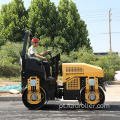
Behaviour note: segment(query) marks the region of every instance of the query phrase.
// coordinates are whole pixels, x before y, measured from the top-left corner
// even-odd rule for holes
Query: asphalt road
[[[45,104],[42,109],[43,110],[29,110],[19,101],[20,102],[15,101],[17,102],[0,102],[0,120],[68,120],[66,119],[73,120],[120,120],[120,102],[106,102],[104,108],[100,109],[90,109],[80,108],[78,102],[73,102],[67,101],[69,102],[61,101],[49,101],[46,106]]]

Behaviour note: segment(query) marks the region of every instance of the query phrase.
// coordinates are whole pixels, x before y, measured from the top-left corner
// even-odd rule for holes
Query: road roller
[[[50,59],[51,63],[51,69],[52,69],[51,73],[51,77],[47,78],[46,79],[45,71],[46,73],[45,68],[43,64],[43,61],[39,61],[36,59],[32,59],[28,57],[27,52],[27,46],[31,46],[31,42],[32,36],[31,32],[28,29],[25,33],[25,38],[23,46],[23,49],[20,55],[21,55],[22,63],[21,79],[22,87],[22,100],[24,105],[29,109],[41,109],[43,105],[47,102],[46,101],[59,99],[70,100],[78,100],[78,102],[84,105],[86,104],[88,105],[92,105],[96,106],[100,104],[104,104],[105,98],[104,91],[105,93],[105,88],[103,83],[103,79],[104,75],[103,71],[100,67],[96,67],[96,66],[84,63],[62,63],[62,85],[59,85],[58,82],[59,68],[60,54],[59,52],[56,56],[52,56],[52,53],[49,53],[51,57]]]

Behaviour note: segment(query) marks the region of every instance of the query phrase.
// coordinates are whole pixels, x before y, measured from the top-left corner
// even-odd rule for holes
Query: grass
[[[21,77],[0,77],[1,81],[6,82],[21,82]]]

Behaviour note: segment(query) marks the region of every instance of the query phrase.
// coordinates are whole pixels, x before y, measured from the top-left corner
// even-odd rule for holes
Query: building
[[[107,52],[97,52],[93,54],[97,55],[95,56],[106,56],[111,53]],[[112,54],[114,54],[118,56],[120,54],[117,52],[112,52]]]

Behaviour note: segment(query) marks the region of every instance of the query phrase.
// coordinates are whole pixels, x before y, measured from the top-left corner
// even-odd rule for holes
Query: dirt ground
[[[21,83],[19,82],[13,82],[3,81],[1,78],[0,81],[0,87],[8,85],[19,85]],[[19,96],[21,96],[20,92],[19,94],[12,94],[8,91],[3,92],[5,91],[0,91],[0,96],[16,96],[14,97]]]
[[[0,79],[0,87],[7,85],[19,85],[21,83],[19,82],[8,82],[4,81],[4,83],[2,79]]]

